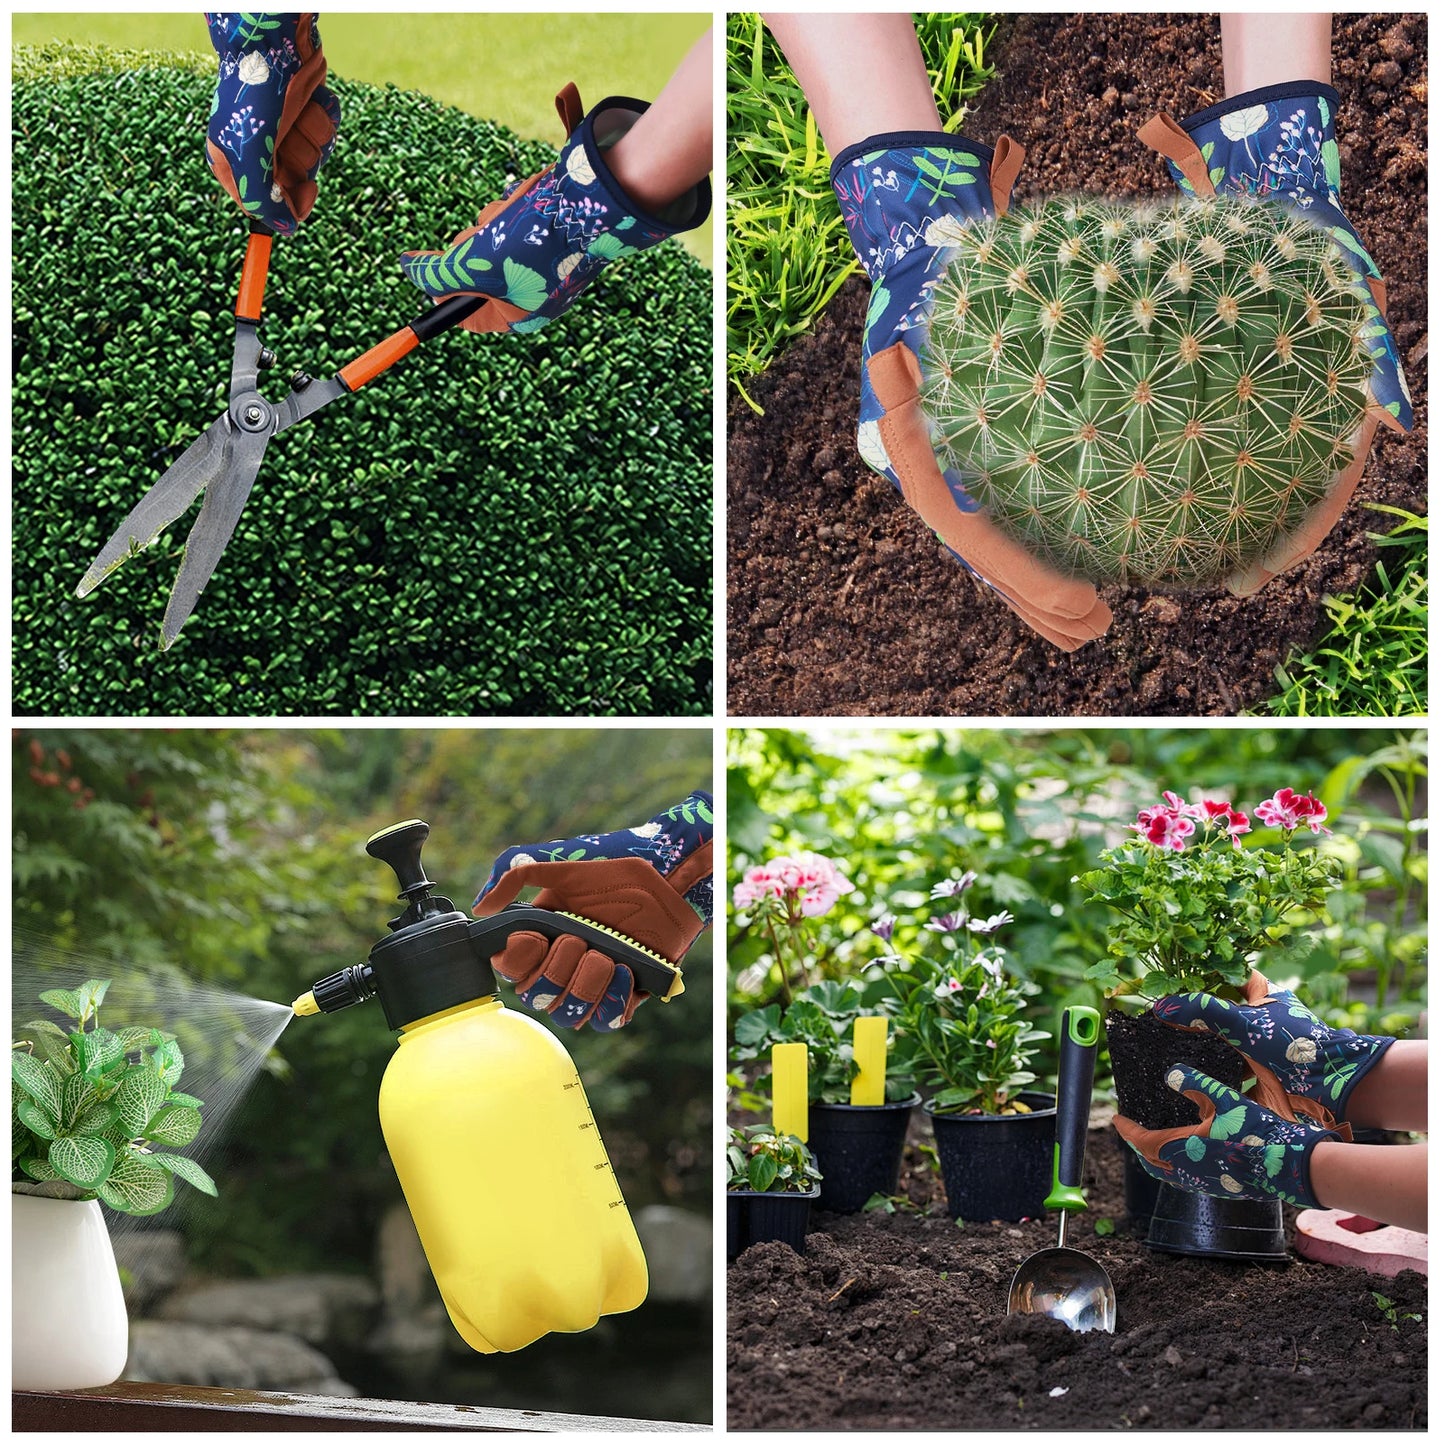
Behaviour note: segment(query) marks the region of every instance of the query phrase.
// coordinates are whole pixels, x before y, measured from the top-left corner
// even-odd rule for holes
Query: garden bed
[[[863,465],[855,450],[860,338],[869,292],[861,276],[850,279],[811,333],[747,385],[763,416],[736,395],[730,400],[728,474],[729,709],[745,715],[1226,715],[1250,708],[1276,691],[1275,669],[1325,630],[1324,596],[1352,591],[1372,574],[1379,552],[1368,533],[1388,531],[1398,520],[1364,508],[1362,501],[1424,512],[1426,503],[1426,19],[1336,16],[1333,45],[1345,206],[1389,282],[1389,311],[1414,398],[1417,429],[1407,438],[1381,431],[1354,504],[1314,556],[1251,599],[1238,599],[1221,589],[1174,597],[1139,588],[1104,588],[1115,619],[1106,638],[1069,656],[1038,639],[986,590],[974,585],[885,481]],[[1162,161],[1133,134],[1156,109],[1182,117],[1222,96],[1217,17],[1124,15],[1021,16],[1005,20],[989,56],[999,70],[964,129],[988,141],[1004,130],[1027,147],[1019,197],[1077,189],[1144,196],[1174,194]]]
[[[1413,1272],[1382,1281],[1362,1272],[1296,1260],[1283,1267],[1243,1266],[1152,1254],[1124,1230],[1121,1156],[1109,1129],[1095,1129],[1085,1167],[1091,1210],[1073,1225],[1070,1239],[1105,1265],[1118,1295],[1118,1333],[1077,1335],[1050,1319],[1005,1317],[1009,1281],[1023,1257],[1054,1242],[1056,1222],[955,1225],[943,1210],[940,1185],[914,1148],[905,1163],[909,1194],[928,1211],[836,1216],[816,1213],[805,1257],[777,1243],[749,1248],[728,1271],[728,1424],[731,1429],[1203,1428],[1242,1429],[1414,1428],[1426,1425],[1426,1321],[1426,1283]],[[1094,1221],[1117,1220],[1120,1232],[1097,1238]],[[1397,1313],[1394,1328],[1372,1292],[1387,1296]]]

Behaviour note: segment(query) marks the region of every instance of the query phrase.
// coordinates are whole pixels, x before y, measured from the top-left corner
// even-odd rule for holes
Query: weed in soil
[[[1345,206],[1389,282],[1389,311],[1416,405],[1415,433],[1379,435],[1355,501],[1315,555],[1249,599],[1219,589],[1176,595],[1136,588],[1105,588],[1115,621],[1104,640],[1067,655],[1040,640],[950,558],[888,484],[864,467],[855,450],[860,341],[869,290],[860,276],[847,283],[811,332],[748,384],[762,417],[738,397],[730,401],[728,475],[729,709],[749,715],[1229,715],[1258,705],[1279,690],[1276,669],[1319,638],[1327,625],[1323,597],[1349,594],[1376,573],[1378,517],[1363,502],[1423,513],[1426,507],[1426,18],[1336,16],[1333,45]],[[1182,117],[1222,97],[1218,21],[1212,17],[1089,14],[1011,16],[989,52],[998,72],[962,129],[988,141],[1005,130],[1028,149],[1019,197],[1072,191],[1163,196],[1176,194],[1162,163],[1133,133],[1157,109]]]
[[[1301,1261],[1274,1269],[1155,1255],[1125,1234],[1097,1235],[1092,1221],[1123,1218],[1120,1157],[1110,1131],[1095,1130],[1085,1168],[1091,1211],[1075,1222],[1072,1234],[1108,1270],[1119,1295],[1118,1333],[1077,1335],[1045,1317],[1005,1317],[1008,1282],[1021,1259],[1052,1242],[1056,1223],[953,1225],[936,1201],[925,1218],[909,1212],[817,1217],[805,1257],[777,1244],[749,1249],[728,1275],[728,1426],[740,1430],[1203,1428],[1243,1429],[1424,1428],[1426,1423],[1426,1289],[1423,1277],[1407,1272],[1384,1284],[1396,1328],[1375,1296],[1382,1282],[1364,1272]],[[927,1176],[912,1148],[905,1176],[912,1197]]]

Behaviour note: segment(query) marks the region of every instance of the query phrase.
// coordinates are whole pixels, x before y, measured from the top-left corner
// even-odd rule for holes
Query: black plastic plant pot
[[[1289,1261],[1281,1202],[1221,1198],[1183,1191],[1161,1183],[1145,1244],[1154,1251],[1183,1255],[1253,1262],[1277,1263]]]
[[[1158,1193],[1161,1187],[1158,1181],[1146,1171],[1136,1154],[1116,1132],[1114,1136],[1122,1159],[1124,1205],[1128,1223],[1141,1232],[1149,1228],[1154,1212]]]
[[[930,1104],[924,1107],[932,1122],[950,1214],[955,1219],[978,1221],[1041,1218],[1051,1185],[1056,1111],[1052,1095],[1025,1091],[1019,1098],[1032,1111],[1025,1114],[935,1114]]]
[[[859,1212],[873,1194],[895,1195],[898,1191],[904,1145],[913,1108],[922,1100],[916,1092],[909,1099],[877,1106],[815,1103],[809,1106],[809,1144],[822,1175],[820,1208],[841,1213]]]
[[[728,1256],[729,1262],[751,1245],[775,1241],[785,1243],[798,1253],[804,1253],[812,1206],[819,1198],[820,1187],[816,1184],[808,1193],[788,1192],[729,1191],[728,1196]]]

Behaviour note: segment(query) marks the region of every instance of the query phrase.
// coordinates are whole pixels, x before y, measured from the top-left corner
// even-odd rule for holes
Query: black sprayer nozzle
[[[375,991],[370,964],[359,964],[348,967],[317,982],[311,990],[293,1003],[294,1012],[301,1016],[317,1013],[330,1013],[370,998]]]

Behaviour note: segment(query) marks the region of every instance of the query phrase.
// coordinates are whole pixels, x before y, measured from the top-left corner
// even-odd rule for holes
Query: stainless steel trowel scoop
[[[1029,1256],[1019,1267],[1010,1286],[1007,1309],[1009,1314],[1045,1314],[1064,1322],[1073,1332],[1115,1331],[1116,1297],[1109,1275],[1094,1259],[1065,1245],[1068,1213],[1085,1209],[1086,1202],[1080,1187],[1100,1021],[1096,1009],[1073,1005],[1064,1011],[1060,1043],[1053,1183],[1045,1208],[1060,1210],[1058,1245]]]

